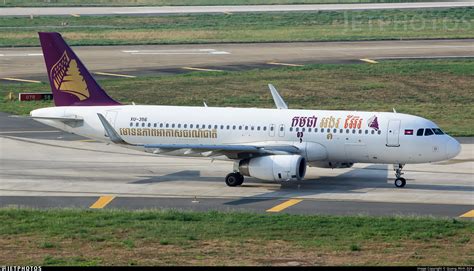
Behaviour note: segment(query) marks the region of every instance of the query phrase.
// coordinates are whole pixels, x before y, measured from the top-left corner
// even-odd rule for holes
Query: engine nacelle
[[[351,168],[354,164],[355,163],[345,162],[338,162],[322,161],[318,161],[316,162],[312,162],[309,166],[313,167],[326,168]]]
[[[301,180],[304,178],[306,171],[306,160],[303,156],[297,155],[272,155],[266,156],[241,160],[238,167],[239,171],[242,175],[249,176],[264,180],[275,181],[280,181]]]

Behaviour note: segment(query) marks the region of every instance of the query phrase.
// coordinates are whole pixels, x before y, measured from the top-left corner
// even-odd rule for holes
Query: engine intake
[[[239,171],[242,175],[249,176],[264,180],[275,181],[280,181],[301,180],[304,178],[306,171],[306,160],[303,156],[297,155],[272,155],[266,156],[241,160],[238,167]]]

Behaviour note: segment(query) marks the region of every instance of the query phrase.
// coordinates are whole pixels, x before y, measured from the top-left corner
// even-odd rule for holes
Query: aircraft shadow
[[[140,176],[142,177],[146,177],[146,179],[139,180],[137,181],[129,182],[129,184],[144,184],[157,183],[173,181],[197,181],[195,180],[204,181],[209,181],[216,182],[218,181],[223,182],[223,177],[203,177],[200,175],[200,171],[194,170],[185,170],[183,171],[175,172],[170,174],[159,176]]]
[[[394,176],[391,176],[392,172],[388,165],[370,165],[363,168],[356,168],[348,172],[335,176],[324,176],[312,178],[301,181],[293,182],[285,182],[281,183],[279,188],[275,188],[274,191],[230,201],[224,204],[229,205],[241,205],[261,202],[283,197],[300,197],[318,194],[361,194],[366,193],[367,189],[380,188],[391,188],[396,189],[393,184]],[[407,179],[407,187],[403,189],[417,190],[450,191],[474,192],[474,186],[442,185],[418,184]],[[250,187],[256,185],[249,182],[246,185]],[[368,172],[370,169],[370,175]]]

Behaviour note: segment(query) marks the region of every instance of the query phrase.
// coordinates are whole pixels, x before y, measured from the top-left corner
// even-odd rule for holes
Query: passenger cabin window
[[[424,135],[426,136],[430,136],[434,134],[432,130],[427,128],[426,130],[425,128],[425,132]]]

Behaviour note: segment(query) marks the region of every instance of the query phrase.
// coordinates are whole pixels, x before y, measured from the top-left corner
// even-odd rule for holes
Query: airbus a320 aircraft
[[[33,110],[30,114],[33,119],[65,131],[101,141],[112,142],[118,145],[155,154],[202,157],[234,160],[234,170],[226,176],[225,181],[228,186],[242,185],[245,175],[264,180],[279,181],[303,180],[307,166],[327,168],[347,168],[358,162],[365,163],[394,164],[396,188],[405,186],[406,180],[401,177],[403,165],[411,163],[426,163],[450,159],[459,154],[461,147],[457,141],[445,133],[432,121],[416,116],[391,112],[329,111],[315,110],[290,110],[274,87],[270,85],[277,109],[170,106],[138,105],[123,105],[111,98],[97,83],[83,64],[58,33],[39,33],[40,40],[56,107]]]

